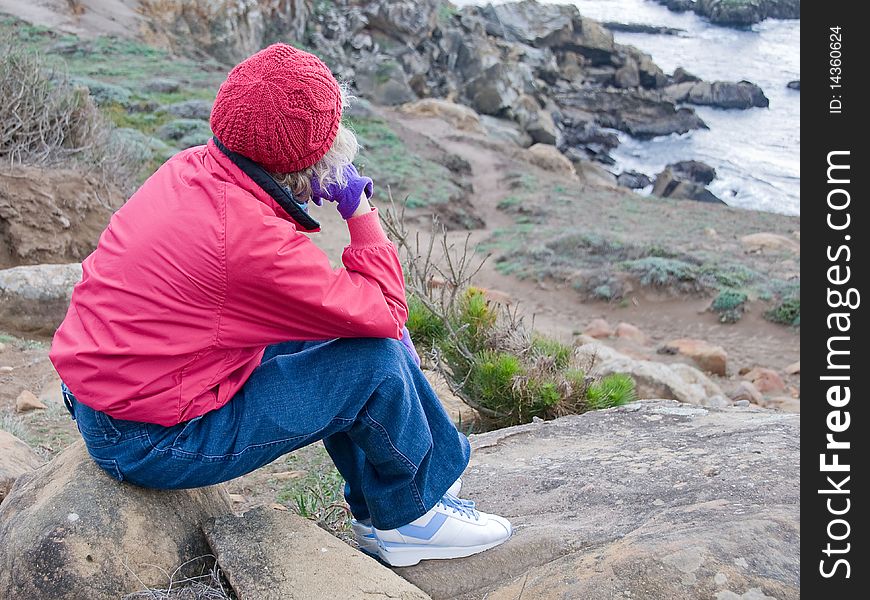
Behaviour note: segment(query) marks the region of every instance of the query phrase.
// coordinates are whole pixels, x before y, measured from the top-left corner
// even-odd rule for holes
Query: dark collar
[[[320,223],[311,217],[296,200],[291,191],[278,183],[267,170],[257,163],[238,153],[232,151],[225,147],[216,136],[212,138],[216,147],[277,202],[285,212],[305,231],[315,231],[320,229]]]

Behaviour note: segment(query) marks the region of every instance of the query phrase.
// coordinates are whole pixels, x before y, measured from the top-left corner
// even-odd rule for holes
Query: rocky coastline
[[[800,0],[654,0],[675,12],[692,11],[718,25],[744,27],[760,22],[768,18],[789,19],[800,19]]]

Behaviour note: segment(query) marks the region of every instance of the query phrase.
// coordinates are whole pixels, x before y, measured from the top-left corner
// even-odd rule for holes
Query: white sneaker
[[[397,567],[412,566],[425,559],[446,559],[464,557],[479,553],[505,542],[512,534],[512,527],[506,519],[497,515],[479,512],[469,503],[448,494],[426,514],[408,524],[395,529],[385,530],[375,529],[378,556],[389,565]]]
[[[367,554],[374,555],[378,555],[378,546],[373,527],[372,526],[370,520],[360,521],[353,519],[351,525],[354,535],[360,549]],[[461,490],[462,482],[460,477],[453,483],[446,493],[457,497]]]

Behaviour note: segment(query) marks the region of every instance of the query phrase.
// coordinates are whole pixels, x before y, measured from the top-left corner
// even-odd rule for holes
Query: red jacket
[[[345,268],[332,268],[326,255],[300,231],[281,206],[211,142],[182,152],[167,162],[113,215],[94,252],[83,263],[83,279],[75,286],[67,315],[55,334],[49,357],[61,377],[80,402],[117,418],[170,426],[223,406],[240,389],[260,361],[266,346],[275,342],[353,337],[400,338],[407,314],[403,275],[395,247],[385,236],[376,211],[347,220],[351,240],[342,257]]]

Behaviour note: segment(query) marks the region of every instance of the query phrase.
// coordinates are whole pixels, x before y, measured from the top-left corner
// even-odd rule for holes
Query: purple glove
[[[407,327],[403,327],[402,331],[402,335],[401,342],[406,348],[409,352],[414,360],[417,366],[419,367],[421,363],[420,358],[411,340],[409,332]]]
[[[367,198],[371,198],[373,191],[373,184],[370,178],[360,176],[353,164],[348,164],[342,169],[348,184],[342,187],[334,183],[321,188],[317,176],[312,176],[311,180],[312,192],[312,201],[319,206],[322,205],[322,200],[336,202],[338,210],[344,220],[348,220],[359,206],[361,194],[365,192]]]

